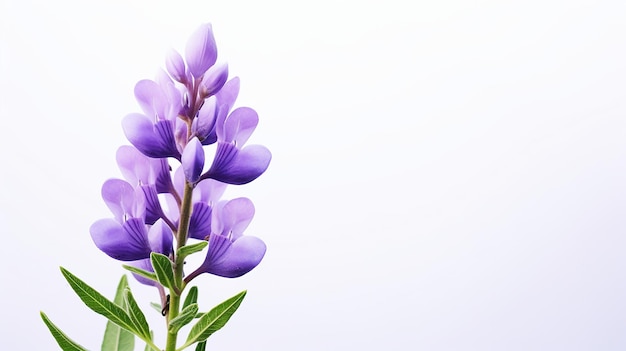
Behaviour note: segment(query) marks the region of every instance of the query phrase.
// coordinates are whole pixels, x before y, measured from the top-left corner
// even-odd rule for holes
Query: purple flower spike
[[[254,215],[254,206],[248,198],[238,198],[230,201],[215,210],[216,214],[212,224],[213,229],[209,239],[209,246],[206,258],[200,267],[186,278],[187,282],[202,273],[208,273],[224,277],[233,278],[241,276],[255,268],[261,261],[266,251],[266,246],[261,239],[251,236],[243,236],[243,232],[248,226]]]
[[[202,76],[216,61],[217,57],[217,49],[210,22],[201,26],[191,36],[187,44],[185,53],[187,64],[192,75],[197,78]]]
[[[204,165],[205,158],[204,151],[200,142],[196,136],[193,139],[189,141],[183,152],[181,160],[186,180],[191,183],[195,183],[199,179],[203,169]]]
[[[138,82],[133,91],[142,112],[127,115],[122,122],[124,133],[132,146],[121,146],[116,155],[118,165],[126,181],[113,178],[105,182],[102,188],[102,197],[113,214],[112,218],[97,220],[90,228],[91,237],[98,248],[112,257],[148,271],[153,271],[149,258],[151,252],[159,252],[178,262],[177,249],[187,244],[185,240],[174,243],[176,234],[185,235],[190,240],[205,240],[209,243],[205,259],[201,266],[185,278],[185,283],[202,273],[234,278],[246,274],[260,263],[266,251],[265,243],[259,238],[242,235],[254,216],[254,205],[246,197],[220,202],[227,184],[243,184],[253,181],[267,170],[272,156],[266,147],[259,145],[245,145],[259,122],[258,114],[249,107],[234,108],[240,87],[239,77],[229,78],[229,66],[225,63],[216,63],[218,55],[211,24],[207,23],[200,26],[188,40],[184,53],[171,50],[165,58],[165,69],[159,70],[153,80],[146,79]],[[141,283],[157,286],[165,304],[165,288],[158,283],[136,276]],[[213,160],[207,161],[203,146],[215,144]],[[179,162],[170,168],[171,158]]]

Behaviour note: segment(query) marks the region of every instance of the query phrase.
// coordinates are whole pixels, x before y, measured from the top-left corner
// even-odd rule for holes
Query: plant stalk
[[[181,297],[185,286],[183,269],[184,267],[184,258],[179,258],[176,254],[178,249],[186,245],[192,209],[192,196],[194,185],[186,181],[181,207],[181,211],[178,231],[176,235],[177,246],[174,255],[174,277],[176,289],[170,289],[170,297],[168,314],[166,320],[167,323],[179,314]],[[177,332],[171,333],[168,328],[165,351],[176,351]]]

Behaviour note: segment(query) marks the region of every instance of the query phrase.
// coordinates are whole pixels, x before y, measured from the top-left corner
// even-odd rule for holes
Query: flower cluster
[[[271,157],[269,150],[261,145],[244,145],[258,124],[258,115],[253,109],[246,107],[233,108],[239,91],[238,77],[228,79],[228,65],[217,63],[217,51],[211,25],[205,23],[192,35],[186,46],[185,59],[173,49],[166,59],[166,71],[160,71],[155,80],[141,80],[135,87],[135,96],[144,113],[132,113],[123,119],[123,130],[131,145],[121,146],[117,152],[117,162],[125,179],[107,179],[102,188],[102,196],[114,217],[98,220],[90,228],[91,237],[98,248],[110,256],[147,271],[153,271],[149,256],[154,252],[168,256],[175,262],[175,247],[185,246],[188,239],[209,241],[205,261],[185,278],[186,283],[203,272],[225,277],[238,277],[258,266],[267,249],[261,239],[242,234],[254,216],[254,206],[248,198],[238,198],[227,201],[220,199],[228,184],[245,184],[259,177],[268,167]],[[211,165],[205,165],[205,148],[209,144],[215,152]],[[135,276],[144,284],[157,284],[152,280]],[[177,164],[177,168],[173,170],[169,162]]]

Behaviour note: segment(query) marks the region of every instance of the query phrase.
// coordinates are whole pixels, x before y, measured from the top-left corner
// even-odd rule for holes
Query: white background
[[[263,262],[247,276],[233,280],[203,275],[195,281],[200,287],[203,310],[246,288],[249,294],[229,324],[209,339],[209,350],[626,350],[626,48],[625,1],[317,1],[308,3],[288,1],[0,1],[0,155],[0,230],[3,238],[0,307],[0,348],[7,350],[53,350],[58,348],[38,316],[41,309],[69,335],[91,350],[98,350],[106,321],[83,306],[57,270],[62,265],[111,297],[124,269],[94,246],[87,231],[93,221],[111,215],[99,197],[102,181],[121,176],[115,163],[115,150],[125,142],[120,119],[139,110],[132,93],[136,81],[155,76],[169,48],[183,49],[189,35],[203,22],[212,22],[221,58],[242,81],[238,104],[256,108],[261,122],[250,142],[266,145],[274,155],[269,170],[255,182],[229,190],[228,196],[250,196],[258,213],[246,233],[263,238],[269,249]],[[148,306],[157,292],[132,280],[131,284],[162,344],[162,321]]]

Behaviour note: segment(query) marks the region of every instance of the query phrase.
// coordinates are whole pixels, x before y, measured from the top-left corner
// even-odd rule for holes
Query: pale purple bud
[[[216,99],[213,95],[205,101],[198,113],[198,117],[193,120],[192,129],[194,133],[201,141],[203,145],[208,145],[214,143],[216,140],[216,136],[214,132],[215,128],[216,114]]]
[[[205,96],[211,96],[215,94],[223,87],[226,82],[228,78],[228,67],[227,63],[218,63],[220,64],[213,65],[206,73],[202,81],[202,94]]]
[[[170,50],[166,57],[166,68],[170,76],[177,81],[183,84],[187,83],[187,78],[185,66],[182,56],[175,50]]]
[[[210,22],[201,26],[191,36],[187,44],[185,52],[186,60],[190,71],[193,76],[197,78],[202,76],[216,61],[217,57],[217,49]]]
[[[204,165],[205,158],[204,151],[200,142],[197,137],[193,137],[185,147],[184,152],[183,150],[181,161],[183,168],[186,180],[191,183],[195,183],[199,179],[203,169]]]

